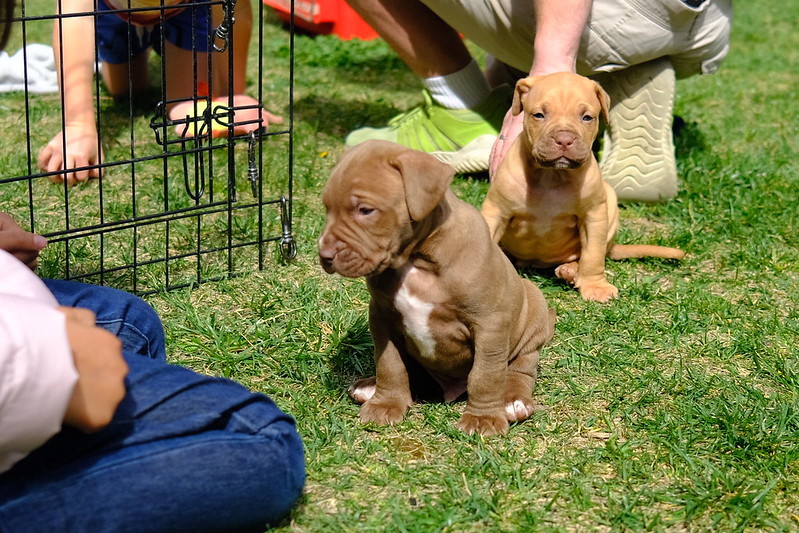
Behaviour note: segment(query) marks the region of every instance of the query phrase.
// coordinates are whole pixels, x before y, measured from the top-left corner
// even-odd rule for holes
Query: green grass
[[[577,292],[544,273],[522,272],[540,286],[558,314],[556,335],[543,354],[535,400],[548,408],[512,428],[506,437],[465,437],[454,428],[464,404],[416,404],[402,423],[388,428],[361,426],[345,390],[353,378],[372,372],[371,343],[366,322],[368,297],[363,281],[324,275],[316,262],[315,241],[324,219],[319,193],[343,146],[343,135],[361,124],[378,124],[419,101],[419,88],[412,75],[383,44],[298,36],[296,61],[294,222],[299,254],[289,265],[271,259],[265,270],[224,281],[147,297],[164,318],[171,360],[209,374],[229,376],[274,398],[278,405],[295,416],[306,447],[308,478],[305,494],[280,531],[794,531],[799,528],[799,154],[796,133],[799,37],[794,28],[799,12],[796,3],[737,3],[732,49],[719,74],[679,81],[675,112],[687,122],[676,141],[680,179],[679,197],[664,205],[625,205],[620,242],[659,243],[682,247],[689,254],[683,263],[648,260],[607,263],[611,281],[620,289],[620,299],[605,305],[581,301]],[[484,178],[456,178],[455,192],[478,206],[487,187]],[[281,27],[269,25],[264,45],[268,57],[282,65],[287,56]],[[47,113],[58,113],[48,99]]]

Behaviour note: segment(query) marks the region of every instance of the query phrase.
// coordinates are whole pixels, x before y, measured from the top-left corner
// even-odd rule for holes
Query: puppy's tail
[[[622,259],[635,258],[652,257],[670,259],[684,259],[685,252],[679,249],[654,245],[630,245],[614,244],[610,249],[608,253],[608,257],[613,260],[618,260]]]

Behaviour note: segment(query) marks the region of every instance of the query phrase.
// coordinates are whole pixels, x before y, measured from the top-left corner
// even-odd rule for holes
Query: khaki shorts
[[[732,0],[707,0],[697,8],[691,7],[681,0],[594,0],[588,23],[581,38],[577,69],[580,74],[587,75],[617,70],[666,56],[670,57],[678,78],[715,72],[729,50],[729,37],[732,19]],[[502,62],[528,73],[532,64],[535,27],[535,16],[532,0],[421,0],[456,30]]]

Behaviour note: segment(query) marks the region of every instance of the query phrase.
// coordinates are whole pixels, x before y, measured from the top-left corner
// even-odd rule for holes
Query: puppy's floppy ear
[[[600,107],[603,119],[604,119],[606,124],[609,124],[609,118],[610,98],[606,91],[602,88],[600,84],[594,81],[596,95],[600,103]]]
[[[511,110],[513,116],[515,116],[522,112],[523,108],[522,99],[525,94],[531,89],[534,83],[535,79],[534,77],[526,77],[518,80],[515,88]]]
[[[450,166],[438,160],[432,155],[419,151],[409,149],[401,152],[392,158],[391,164],[400,172],[403,180],[406,202],[411,219],[415,221],[421,220],[433,211],[443,198],[454,176],[454,171]]]

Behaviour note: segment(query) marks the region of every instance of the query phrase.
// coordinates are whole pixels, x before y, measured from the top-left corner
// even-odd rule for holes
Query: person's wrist
[[[536,76],[545,75],[557,72],[576,72],[576,60],[568,57],[565,57],[553,60],[535,60],[530,71],[530,76]]]
[[[93,119],[87,119],[80,118],[76,119],[68,120],[65,124],[65,129],[79,129],[83,131],[89,132],[93,132],[96,130],[95,125]]]

